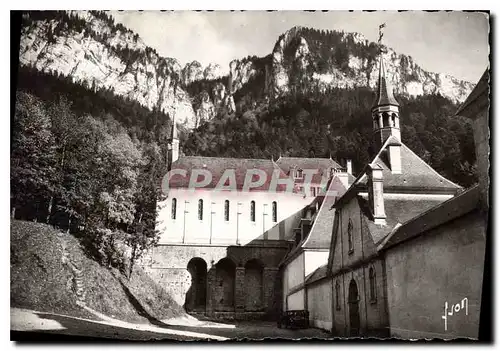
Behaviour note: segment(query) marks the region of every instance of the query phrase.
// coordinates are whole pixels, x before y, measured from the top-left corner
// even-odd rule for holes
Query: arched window
[[[229,221],[229,213],[230,205],[229,200],[225,200],[224,215],[225,221]]]
[[[336,307],[336,310],[340,310],[341,309],[340,298],[340,285],[338,281],[336,281],[335,288]]]
[[[250,208],[250,218],[252,222],[255,222],[255,201],[251,201]]]
[[[374,269],[372,268],[374,267],[370,267],[369,272],[370,290],[370,300],[371,302],[375,302],[376,300],[376,274]]]
[[[175,198],[172,199],[171,210],[171,218],[175,220],[176,219],[176,215],[177,199]]]
[[[397,117],[396,113],[392,113],[392,116],[391,114],[392,119],[393,127],[399,127],[396,123]]]
[[[348,245],[349,253],[351,253],[354,251],[353,242],[353,238],[352,234],[353,228],[352,220],[350,219],[349,218],[348,227]]]
[[[203,200],[201,199],[199,199],[198,204],[198,218],[199,220],[203,220]]]
[[[274,201],[272,203],[272,220],[273,222],[277,222],[277,203],[278,202]]]
[[[383,127],[388,127],[389,125],[389,114],[386,112],[385,111],[382,115],[383,123]]]

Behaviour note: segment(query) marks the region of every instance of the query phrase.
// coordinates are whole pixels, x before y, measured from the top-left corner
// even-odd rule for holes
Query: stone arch
[[[198,257],[194,257],[188,262],[187,269],[191,276],[191,286],[186,295],[185,308],[187,312],[194,311],[205,311],[206,307],[207,278],[207,264],[204,259]]]
[[[215,309],[218,311],[234,311],[235,303],[235,285],[236,265],[229,257],[225,257],[216,264],[216,281],[214,289],[215,303]]]
[[[244,284],[245,292],[245,311],[258,311],[262,309],[263,305],[263,279],[264,265],[260,260],[256,259],[250,259],[245,265],[245,280]]]

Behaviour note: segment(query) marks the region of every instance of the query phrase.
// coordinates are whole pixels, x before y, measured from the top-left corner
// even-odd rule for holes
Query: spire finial
[[[383,55],[384,51],[382,46],[382,42],[383,34],[382,29],[386,27],[386,23],[382,23],[384,24],[379,25],[379,37],[378,41],[380,48],[380,53],[379,74],[376,99],[374,103],[374,107],[379,106],[385,105],[389,105],[400,106],[394,97],[393,92],[391,88],[388,84],[385,69]]]
[[[383,34],[382,29],[386,27],[386,23],[384,22],[383,24],[379,25],[379,36],[378,43],[380,47],[380,51],[382,52],[382,42]]]

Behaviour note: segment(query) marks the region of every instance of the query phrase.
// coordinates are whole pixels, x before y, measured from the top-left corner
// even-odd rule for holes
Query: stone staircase
[[[67,285],[67,290],[75,293],[76,297],[76,304],[82,307],[86,307],[85,296],[85,288],[83,272],[79,267],[80,265],[73,258],[64,237],[64,236],[68,234],[62,234],[60,235],[62,250],[62,263],[70,269],[72,273],[72,277],[68,280]]]

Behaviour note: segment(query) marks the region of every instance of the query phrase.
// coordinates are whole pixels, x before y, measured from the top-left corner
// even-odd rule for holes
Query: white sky
[[[487,15],[479,13],[451,12],[399,12],[392,11],[362,12],[332,11],[326,12],[280,11],[271,12],[261,11],[216,11],[212,12],[176,11],[163,12],[155,11],[111,11],[114,18],[140,35],[147,45],[153,47],[163,56],[176,58],[182,64],[198,59],[204,66],[211,62],[216,62],[226,70],[231,60],[251,55],[264,56],[271,53],[278,36],[295,25],[305,26],[320,29],[331,29],[362,33],[371,41],[377,41],[379,23],[387,22],[387,26],[384,31],[384,43],[398,52],[412,56],[421,67],[429,71],[449,74],[476,83],[488,65],[489,46],[488,41],[489,25]]]

